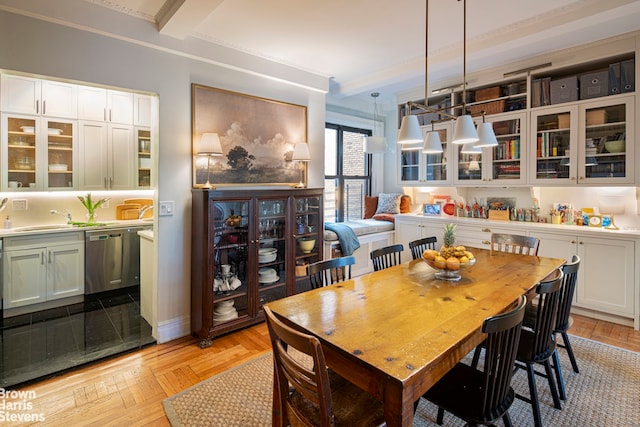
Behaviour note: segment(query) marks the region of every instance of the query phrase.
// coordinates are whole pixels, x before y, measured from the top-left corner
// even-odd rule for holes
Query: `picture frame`
[[[423,215],[430,216],[439,216],[441,215],[441,211],[442,205],[439,203],[429,203],[423,205]]]
[[[192,124],[193,184],[194,188],[232,186],[282,186],[293,187],[299,185],[301,178],[301,163],[292,159],[295,143],[307,143],[307,107],[290,103],[239,93],[192,83]],[[204,133],[214,133],[218,135],[223,155],[203,155],[197,151],[198,143]]]

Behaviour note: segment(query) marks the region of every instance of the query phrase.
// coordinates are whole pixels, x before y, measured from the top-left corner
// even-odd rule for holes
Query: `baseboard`
[[[626,326],[634,327],[634,319],[601,312],[595,310],[578,307],[574,304],[571,309],[571,312],[577,314],[599,320],[602,320]]]
[[[157,330],[152,333],[158,344],[163,343],[190,335],[191,331],[190,316],[184,316],[157,323],[158,325]]]

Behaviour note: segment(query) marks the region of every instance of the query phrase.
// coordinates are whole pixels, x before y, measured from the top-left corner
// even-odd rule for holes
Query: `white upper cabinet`
[[[61,82],[14,75],[3,74],[1,78],[1,97],[2,111],[21,114],[40,115],[52,117],[69,118],[73,119],[77,118],[78,106],[77,85]]]
[[[78,118],[82,120],[102,121],[104,122],[126,124],[133,124],[134,118],[134,98],[133,93],[86,86],[80,86],[78,96]]]
[[[151,123],[151,96],[147,95],[138,94],[134,94],[134,126],[144,126],[149,127]]]

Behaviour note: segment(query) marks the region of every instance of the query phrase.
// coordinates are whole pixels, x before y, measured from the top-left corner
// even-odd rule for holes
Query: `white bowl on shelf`
[[[49,171],[68,171],[68,165],[66,164],[50,164],[49,167]]]
[[[54,128],[48,128],[48,135],[61,135],[62,133],[62,129]]]
[[[22,132],[31,134],[35,133],[35,127],[33,126],[21,126],[20,128]]]

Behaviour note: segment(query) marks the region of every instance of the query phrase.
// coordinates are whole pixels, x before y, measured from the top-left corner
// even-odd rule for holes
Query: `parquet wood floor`
[[[22,390],[35,392],[36,397],[28,400],[32,407],[31,414],[44,414],[44,423],[6,423],[6,425],[19,425],[84,426],[88,425],[111,426],[170,426],[161,404],[162,400],[225,370],[271,350],[266,324],[261,324],[215,339],[210,348],[200,350],[195,339],[189,337],[150,347],[24,387]],[[640,332],[632,328],[574,315],[574,323],[570,330],[571,334],[640,352]]]

